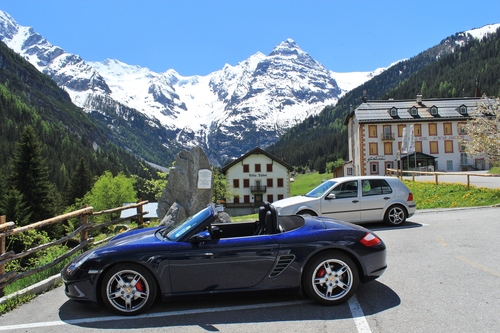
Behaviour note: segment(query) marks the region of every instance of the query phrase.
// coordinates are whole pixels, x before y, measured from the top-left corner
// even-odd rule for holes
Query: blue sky
[[[173,68],[182,75],[206,75],[221,68],[226,64],[235,65],[259,51],[268,55],[276,45],[288,38],[294,39],[299,46],[328,69],[338,72],[368,71],[387,66],[395,61],[414,56],[452,34],[489,24],[500,23],[500,0],[474,1],[452,0],[389,1],[317,0],[136,0],[1,0],[0,9],[10,14],[20,25],[32,27],[53,44],[88,61],[100,61],[111,57],[129,64],[147,67],[159,73]]]

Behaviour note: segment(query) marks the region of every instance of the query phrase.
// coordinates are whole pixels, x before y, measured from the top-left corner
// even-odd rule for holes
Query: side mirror
[[[327,200],[336,199],[336,194],[331,193],[327,195],[326,198]]]
[[[212,239],[212,238],[209,232],[210,231],[205,230],[190,237],[190,242],[197,243],[205,242],[213,240]]]

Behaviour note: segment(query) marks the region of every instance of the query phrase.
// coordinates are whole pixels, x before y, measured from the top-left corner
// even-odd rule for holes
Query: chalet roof
[[[291,171],[293,170],[293,167],[287,163],[282,160],[279,159],[260,148],[258,147],[257,147],[246,153],[239,158],[232,161],[232,162],[225,166],[221,169],[223,173],[224,174],[225,174],[227,170],[236,164],[242,161],[246,158],[251,155],[258,154],[262,154],[282,165],[286,168]]]
[[[468,119],[468,114],[475,110],[481,98],[457,98],[455,99],[442,99],[398,100],[370,100],[363,103],[348,115],[344,123],[346,126],[350,119],[355,116],[359,123],[376,122],[393,122],[416,121],[427,121],[433,119],[437,120]],[[460,106],[465,106],[468,111],[464,114],[460,112]],[[430,113],[433,107],[437,108],[437,114]],[[396,111],[391,116],[391,109]],[[414,111],[412,115],[412,107]]]

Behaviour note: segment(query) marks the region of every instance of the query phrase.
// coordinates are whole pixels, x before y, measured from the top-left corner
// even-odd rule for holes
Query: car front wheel
[[[329,252],[316,256],[307,266],[303,279],[304,287],[307,294],[310,298],[319,303],[326,305],[334,305],[342,303],[348,300],[355,292],[359,284],[359,277],[357,268],[353,261],[346,255],[338,252]]]
[[[123,315],[136,315],[148,309],[153,303],[157,293],[157,289],[155,281],[150,272],[142,266],[135,264],[121,264],[112,268],[105,276],[101,286],[101,290],[104,302],[109,309]]]
[[[396,205],[395,206],[391,206],[386,212],[385,219],[384,218],[385,223],[389,225],[394,226],[402,225],[406,220],[406,211],[402,206]]]

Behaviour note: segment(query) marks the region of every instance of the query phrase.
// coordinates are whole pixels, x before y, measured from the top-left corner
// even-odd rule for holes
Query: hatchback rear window
[[[380,195],[392,193],[392,189],[385,179],[367,179],[366,180],[362,180],[362,196]]]

